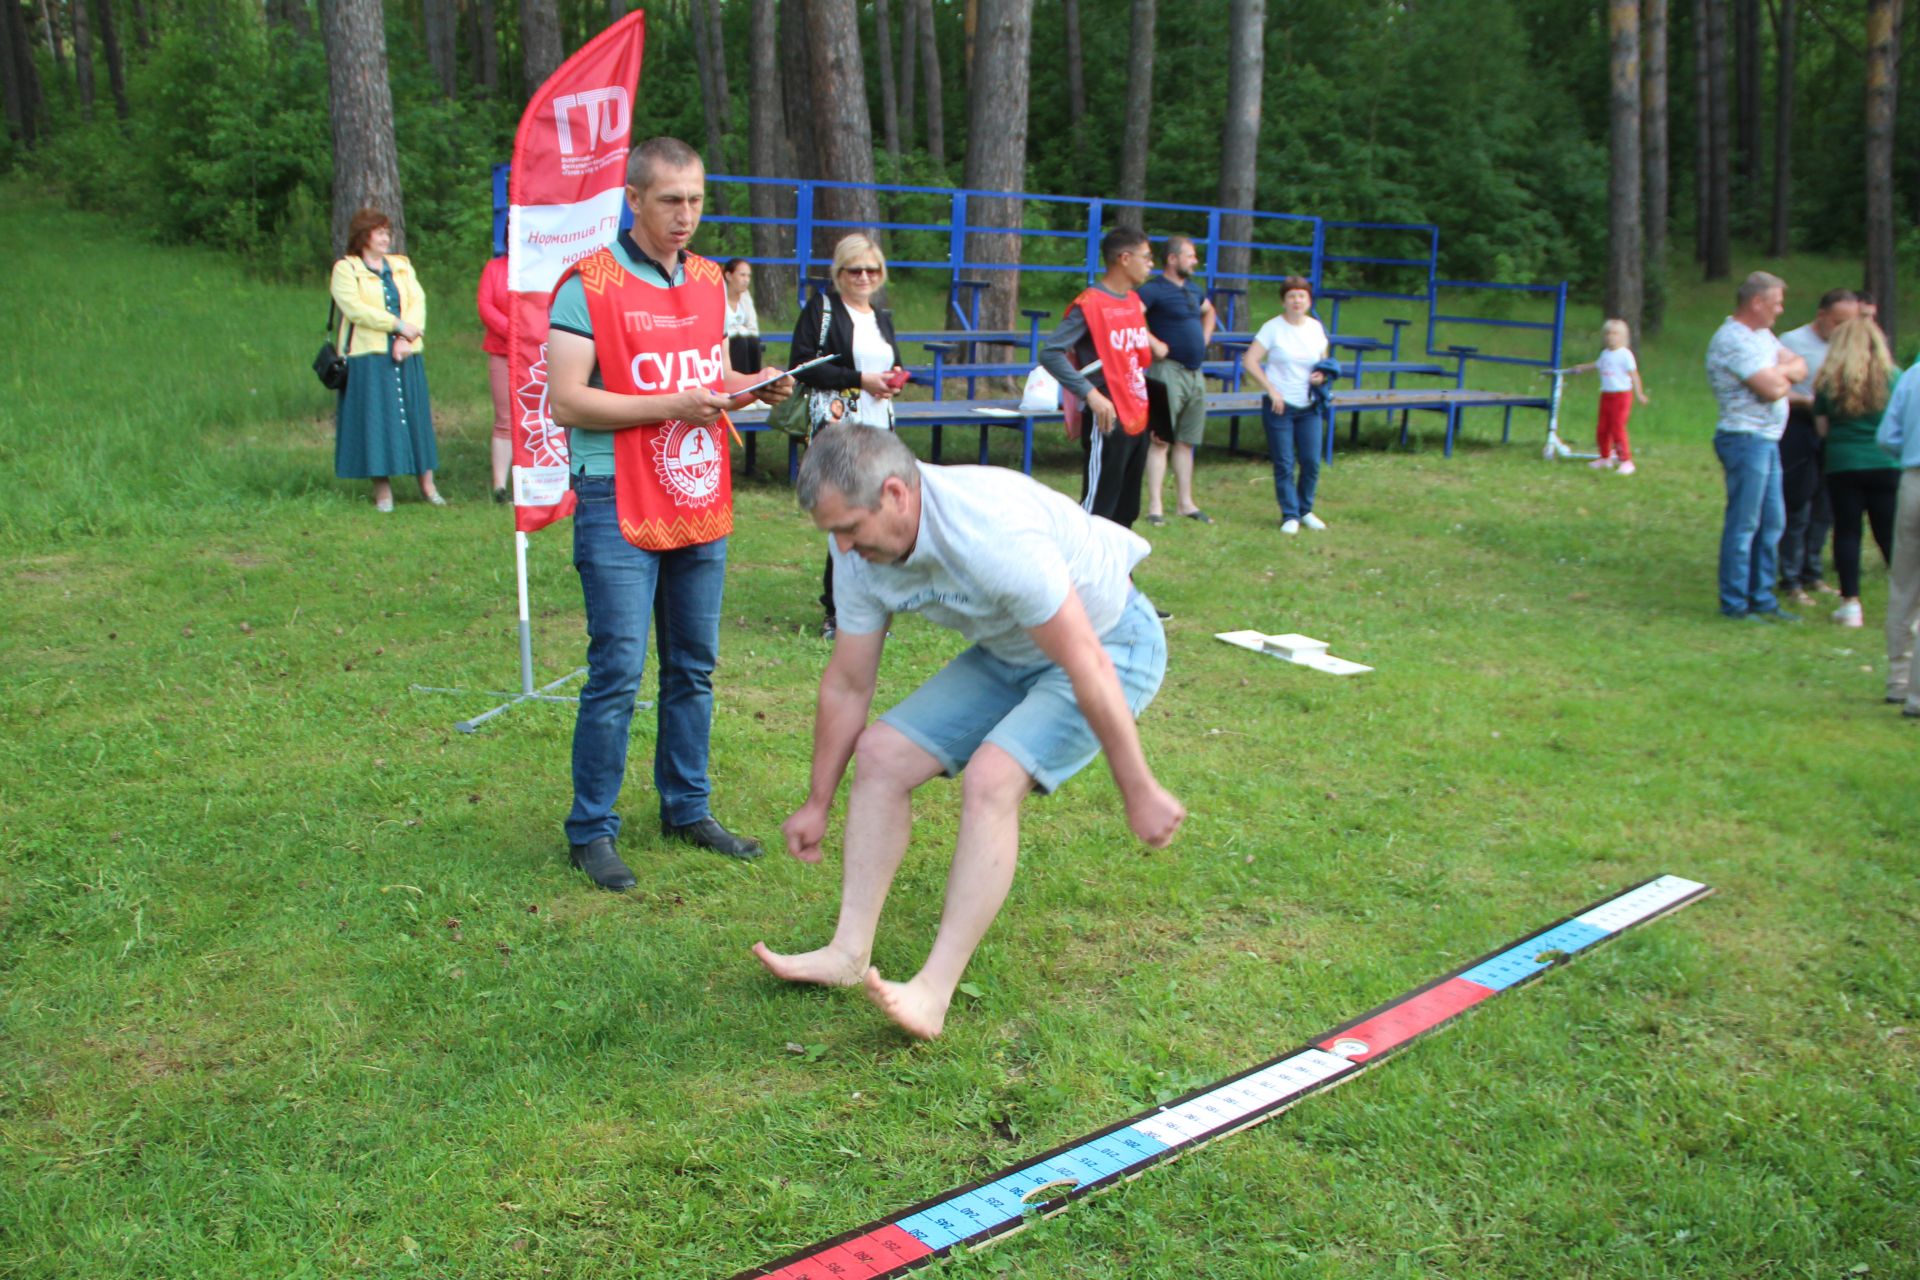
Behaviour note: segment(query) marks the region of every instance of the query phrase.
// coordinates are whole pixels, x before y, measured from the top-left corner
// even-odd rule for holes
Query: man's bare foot
[[[855,956],[828,946],[810,952],[788,955],[774,952],[762,942],[757,942],[752,949],[766,969],[777,977],[787,981],[836,986],[854,986],[860,983],[868,962],[865,956]]]
[[[897,983],[883,980],[877,968],[865,970],[864,985],[869,998],[893,1021],[910,1035],[923,1040],[935,1039],[942,1031],[950,997],[940,998],[923,989],[916,981]]]

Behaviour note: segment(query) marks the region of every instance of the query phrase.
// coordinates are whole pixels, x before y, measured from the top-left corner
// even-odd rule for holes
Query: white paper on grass
[[[1325,652],[1326,644],[1294,633],[1271,635],[1251,630],[1216,633],[1215,639],[1295,665],[1305,666],[1332,675],[1355,675],[1373,671],[1370,666],[1335,657]],[[1297,647],[1302,642],[1309,646],[1318,645],[1318,650]]]

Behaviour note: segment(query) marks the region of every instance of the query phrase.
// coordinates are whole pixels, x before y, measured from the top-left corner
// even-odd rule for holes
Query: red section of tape
[[[1495,994],[1493,990],[1457,976],[1401,1002],[1358,1025],[1317,1042],[1317,1047],[1356,1062],[1364,1062],[1434,1027],[1476,1003]],[[1365,1046],[1364,1051],[1356,1050],[1351,1041]]]
[[[884,1269],[876,1274],[892,1276],[897,1268],[916,1261],[934,1252],[927,1244],[897,1226],[890,1224],[879,1228],[849,1243],[848,1248],[861,1247],[882,1261]]]

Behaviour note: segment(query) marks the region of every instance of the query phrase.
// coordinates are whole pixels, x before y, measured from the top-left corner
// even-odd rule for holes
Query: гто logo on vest
[[[674,420],[655,436],[653,443],[655,468],[664,488],[671,494],[676,505],[698,507],[706,504],[719,489],[727,459],[718,446],[718,429]]]

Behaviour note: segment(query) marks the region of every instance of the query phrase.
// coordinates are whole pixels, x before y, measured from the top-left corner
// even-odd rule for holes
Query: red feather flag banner
[[[633,103],[642,65],[645,12],[636,11],[619,19],[565,61],[532,97],[517,129],[509,183],[509,373],[512,390],[513,489],[516,531],[529,533],[572,514],[567,435],[551,417],[546,370],[548,310],[553,290],[568,266],[614,240],[622,217],[626,157],[631,144]]]

